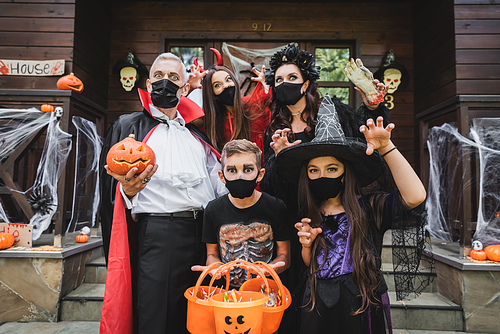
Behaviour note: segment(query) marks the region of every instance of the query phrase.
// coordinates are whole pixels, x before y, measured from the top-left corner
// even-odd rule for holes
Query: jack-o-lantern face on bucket
[[[250,334],[250,332],[251,328],[248,328],[248,324],[245,324],[245,318],[243,315],[231,316],[229,315],[225,317],[225,322],[228,326],[228,330],[224,330],[224,334]]]
[[[77,92],[80,93],[83,91],[84,87],[83,82],[72,73],[71,74],[61,77],[57,82],[57,88],[60,90],[72,90]]]
[[[106,162],[109,168],[115,173],[120,175],[124,175],[134,167],[138,168],[137,174],[142,172],[148,165],[155,165],[155,155],[152,149],[144,143],[134,140],[135,137],[132,133],[131,135],[113,146],[108,152]]]

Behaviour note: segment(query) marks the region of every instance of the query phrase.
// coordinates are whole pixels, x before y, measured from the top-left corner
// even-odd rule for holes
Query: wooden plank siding
[[[415,90],[415,111],[417,113],[441,102],[455,95],[455,82],[456,78],[455,71],[455,51],[453,0],[444,0],[439,2],[431,1],[426,1],[416,2],[414,7],[415,29],[415,41],[414,45],[415,49],[415,76],[414,80]]]
[[[374,71],[381,67],[387,53],[390,49],[394,50],[397,62],[402,64],[409,70],[411,82],[414,74],[413,58],[414,50],[413,39],[414,33],[412,2],[390,2],[387,6],[375,3],[363,3],[360,11],[360,4],[346,2],[341,3],[233,2],[199,2],[195,3],[181,2],[113,2],[109,72],[110,76],[108,90],[108,126],[122,114],[142,110],[136,91],[127,92],[123,90],[118,75],[111,75],[112,66],[120,59],[124,59],[130,51],[149,68],[158,54],[164,50],[165,39],[169,38],[176,41],[194,39],[200,40],[233,41],[280,41],[284,43],[296,41],[311,43],[349,40],[356,41],[357,57],[361,58],[367,67]],[[396,125],[393,135],[395,142],[411,163],[415,164],[415,133],[413,87],[412,81],[407,88],[394,94],[396,107],[392,111],[392,120]],[[271,31],[253,31],[252,23],[257,23],[259,27],[266,23],[272,24]],[[145,90],[145,78],[142,77],[139,86]]]
[[[469,0],[455,1],[454,11],[455,15],[456,49],[456,73],[457,81],[456,94],[461,95],[476,95],[500,94],[500,3],[495,4],[495,2],[487,1]]]
[[[44,1],[44,3],[38,3],[30,1],[18,1],[14,2],[2,0],[0,4],[0,58],[7,59],[38,60],[65,59],[65,73],[73,72],[73,57],[75,6],[75,0],[58,2],[54,1]],[[59,77],[34,77],[12,76],[0,76],[0,88],[19,89],[56,89],[56,83]]]
[[[110,21],[110,3],[94,0],[77,1],[73,0],[19,1],[10,1],[0,0],[0,58],[7,59],[40,60],[53,59],[65,59],[65,74],[73,73],[84,82],[85,88],[81,95],[103,107],[107,107],[109,55]],[[50,77],[0,76],[0,88],[21,89],[56,89],[56,83],[60,76]]]

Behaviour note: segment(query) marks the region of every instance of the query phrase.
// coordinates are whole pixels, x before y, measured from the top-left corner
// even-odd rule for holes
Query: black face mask
[[[296,84],[292,83],[283,82],[283,83],[275,87],[277,100],[284,105],[295,105],[302,97],[305,93],[301,93],[301,89],[303,85],[303,83]]]
[[[252,180],[237,179],[235,180],[227,180],[224,175],[224,178],[226,182],[226,187],[234,198],[243,199],[251,196],[254,190],[257,185],[257,179],[259,175],[254,179]]]
[[[236,86],[231,86],[229,87],[228,87],[218,95],[216,95],[218,100],[223,104],[227,106],[232,106],[234,105],[235,87]]]
[[[323,177],[313,180],[309,180],[309,185],[311,193],[314,199],[318,202],[322,202],[330,198],[335,198],[340,192],[344,187],[342,182],[342,178],[344,174],[336,178],[329,178]]]
[[[177,95],[178,90],[181,88],[167,78],[160,80],[150,84],[152,85],[151,99],[153,103],[156,107],[168,109],[173,108],[179,103],[179,99]]]

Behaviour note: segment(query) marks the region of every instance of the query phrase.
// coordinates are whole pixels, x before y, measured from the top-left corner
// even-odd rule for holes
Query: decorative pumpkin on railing
[[[80,93],[83,91],[84,87],[83,82],[72,73],[69,73],[71,74],[61,77],[57,82],[57,88],[60,90],[72,90],[77,92]]]
[[[489,245],[491,246],[487,246],[484,251],[488,259],[493,261],[500,262],[500,245]]]
[[[79,235],[76,236],[76,242],[79,243],[84,243],[88,241],[89,239],[88,233],[90,233],[90,228],[86,226],[82,228]]]
[[[477,240],[472,243],[472,248],[473,248],[470,253],[470,257],[473,259],[478,261],[482,261],[486,260],[486,255],[484,251],[482,250],[483,246],[481,242]]]
[[[109,168],[115,173],[120,175],[124,175],[134,167],[138,168],[137,174],[142,172],[147,166],[155,164],[155,155],[152,149],[144,143],[136,141],[134,134],[130,134],[128,137],[111,147],[107,155],[107,159],[106,161]]]
[[[54,106],[53,106],[49,104],[42,104],[41,107],[41,111],[44,112],[53,112],[54,110]]]
[[[8,233],[0,233],[0,249],[5,249],[9,248],[13,245],[15,240],[13,235]]]

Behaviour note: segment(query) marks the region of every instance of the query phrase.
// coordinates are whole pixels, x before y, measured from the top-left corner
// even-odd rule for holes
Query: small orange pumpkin
[[[485,251],[481,250],[471,250],[470,255],[471,258],[478,261],[483,261],[487,259]]]
[[[79,243],[84,243],[88,241],[89,237],[87,234],[80,234],[76,236],[76,242]]]
[[[486,257],[490,260],[500,262],[500,245],[489,245],[491,246],[487,246],[484,250],[486,254]]]
[[[108,153],[106,162],[109,168],[115,173],[120,175],[124,175],[134,167],[138,168],[137,173],[141,173],[147,166],[155,164],[155,155],[153,150],[146,144],[135,140],[135,135],[131,134],[128,137],[111,147]]]
[[[77,92],[80,93],[83,91],[84,87],[83,82],[72,73],[71,74],[61,77],[57,82],[57,88],[60,90],[72,90]]]
[[[13,235],[8,233],[0,233],[0,249],[5,249],[9,248],[13,245],[15,240]]]
[[[53,106],[49,104],[42,104],[41,107],[41,111],[44,112],[53,112],[54,110],[54,106]]]

